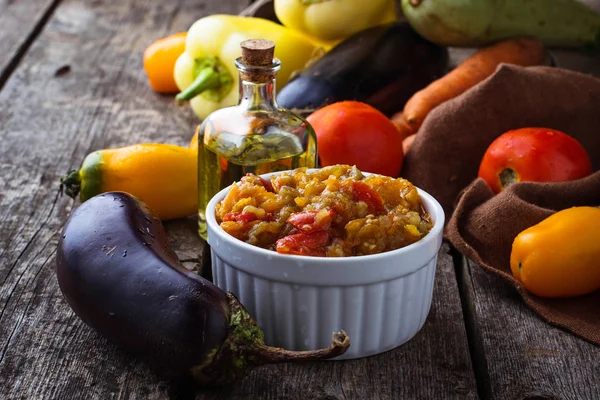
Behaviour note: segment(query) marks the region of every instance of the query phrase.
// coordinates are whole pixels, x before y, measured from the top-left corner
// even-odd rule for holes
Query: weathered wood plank
[[[59,230],[71,211],[72,201],[58,195],[58,179],[66,171],[77,166],[90,150],[145,141],[187,144],[197,121],[188,108],[177,109],[171,97],[156,95],[148,88],[141,61],[143,49],[154,40],[169,33],[187,29],[195,19],[213,12],[238,13],[249,3],[244,0],[223,0],[217,4],[207,0],[182,0],[167,2],[137,0],[111,1],[70,1],[61,3],[0,93],[0,264],[0,399],[27,398],[129,398],[154,399],[166,397],[170,389],[144,367],[120,353],[75,317],[59,292],[54,274],[54,254]],[[63,65],[70,65],[70,73],[55,77],[55,71]]]
[[[479,385],[479,392],[482,398],[497,399],[598,399],[600,395],[600,348],[546,323],[526,306],[514,288],[497,277],[486,273],[477,265],[467,260],[461,270],[461,289],[467,294],[467,310],[474,322],[468,326],[472,347],[481,350],[474,359],[474,365]]]
[[[24,0],[20,1],[0,0],[0,53],[2,56],[0,59],[0,90],[10,74],[43,27],[55,8],[61,0]]]
[[[198,392],[196,399],[317,399],[477,399],[475,383],[468,350],[452,258],[448,253],[448,246],[444,244],[440,252],[432,307],[424,327],[412,340],[400,347],[383,354],[362,359],[339,362],[326,361],[302,364],[293,364],[259,367],[238,384],[225,389]]]

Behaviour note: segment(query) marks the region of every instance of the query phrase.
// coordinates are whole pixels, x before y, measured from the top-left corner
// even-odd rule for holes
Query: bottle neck
[[[264,83],[258,83],[247,81],[242,79],[242,74],[240,74],[239,87],[239,99],[240,97],[239,105],[245,108],[255,110],[273,110],[278,108],[276,101],[276,79],[272,79]]]

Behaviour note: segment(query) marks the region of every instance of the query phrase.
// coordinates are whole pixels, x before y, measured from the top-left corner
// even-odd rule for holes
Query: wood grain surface
[[[198,392],[181,384],[162,381],[143,365],[132,359],[83,324],[71,311],[59,291],[54,273],[54,257],[59,231],[75,204],[58,193],[58,179],[68,170],[79,166],[86,154],[96,149],[145,142],[187,143],[197,122],[187,107],[178,109],[171,97],[157,95],[148,88],[141,64],[141,53],[152,41],[174,31],[187,29],[192,22],[203,15],[218,12],[239,13],[247,4],[241,1],[203,2],[188,0],[173,4],[154,1],[62,1],[0,93],[1,129],[3,139],[0,143],[0,178],[3,189],[0,201],[0,280],[0,399],[35,398],[77,399],[82,398],[250,398],[328,398],[363,398],[372,394],[381,398],[408,398],[449,396],[454,398],[475,397],[475,387],[451,258],[443,252],[431,315],[421,333],[407,345],[378,357],[342,363],[320,363],[263,367],[238,384],[219,392]],[[201,271],[206,248],[196,234],[193,219],[167,223],[169,238],[188,267]]]
[[[188,107],[177,107],[172,97],[155,94],[148,87],[142,65],[142,51],[157,38],[186,29],[199,17],[214,13],[239,14],[251,0],[0,0],[0,142],[0,399],[474,399],[599,399],[600,391],[600,349],[544,322],[528,309],[511,287],[454,254],[449,256],[447,244],[440,252],[432,309],[423,329],[409,343],[381,355],[359,360],[260,367],[238,383],[216,390],[199,390],[181,382],[165,382],[82,323],[73,313],[59,291],[53,267],[59,231],[77,203],[58,194],[58,180],[66,171],[78,167],[85,155],[94,150],[143,142],[187,144],[198,121]],[[165,223],[169,240],[187,267],[209,277],[208,247],[196,234],[195,222],[192,218]],[[600,75],[600,60],[568,52],[556,52],[560,66]],[[255,8],[264,16],[274,15],[267,5]],[[600,0],[586,0],[599,11]]]
[[[461,288],[469,293],[465,306],[472,319],[468,327],[472,347],[477,349],[479,356],[474,359],[474,366],[478,380],[481,398],[489,399],[566,399],[579,400],[600,398],[600,347],[591,344],[545,322],[524,303],[515,289],[496,276],[485,273],[477,264],[465,260],[461,273]]]
[[[60,0],[22,0],[18,1],[10,0],[0,0],[0,55],[0,90],[11,73],[45,24],[57,5],[59,4]]]
[[[133,0],[113,1],[62,1],[0,93],[0,250],[0,399],[98,399],[121,398],[155,399],[168,397],[171,388],[101,338],[75,317],[60,293],[54,273],[54,255],[59,231],[73,207],[73,201],[58,194],[58,179],[68,170],[79,166],[86,154],[93,150],[142,142],[188,143],[197,121],[188,108],[178,108],[171,97],[157,95],[148,88],[141,61],[143,50],[153,41],[169,33],[187,29],[198,17],[217,12],[238,13],[249,4],[245,1],[214,1],[183,0],[170,2]],[[70,65],[70,72],[55,77],[57,69]]]
[[[291,364],[259,367],[238,384],[216,391],[198,390],[196,399],[319,399],[476,399],[477,395],[475,382],[468,351],[464,324],[456,284],[456,280],[452,257],[448,254],[449,248],[445,243],[439,254],[431,312],[423,328],[415,337],[405,344],[383,354],[362,359],[339,362],[329,361],[300,364]]]

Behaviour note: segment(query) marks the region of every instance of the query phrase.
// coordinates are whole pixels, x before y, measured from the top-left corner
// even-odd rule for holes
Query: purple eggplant
[[[85,323],[122,348],[144,360],[157,371],[170,378],[190,377],[202,385],[215,385],[227,383],[242,376],[253,366],[270,363],[326,359],[343,354],[351,343],[344,332],[334,333],[332,345],[327,349],[297,352],[266,346],[263,341],[263,332],[234,295],[224,292],[212,283],[183,267],[169,245],[161,222],[152,216],[142,203],[130,195],[122,192],[111,192],[96,196],[79,206],[67,221],[58,244],[57,261],[57,275],[60,288],[73,310]]]
[[[280,106],[297,111],[305,115],[317,109],[332,103],[345,100],[354,100],[364,102],[378,109],[388,116],[402,109],[412,95],[445,74],[448,68],[448,52],[446,48],[434,44],[422,38],[406,21],[373,27],[357,33],[343,41],[285,85],[277,94],[277,101]]]

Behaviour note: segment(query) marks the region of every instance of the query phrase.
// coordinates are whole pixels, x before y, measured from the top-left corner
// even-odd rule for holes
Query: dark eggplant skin
[[[224,342],[228,335],[230,310],[227,295],[215,285],[183,267],[169,245],[160,221],[152,217],[141,203],[125,193],[113,192],[97,196],[85,202],[73,212],[64,229],[58,245],[57,260],[57,275],[60,288],[75,313],[88,325],[129,352],[143,358],[156,369],[171,377],[185,375],[195,366],[203,364]]]
[[[412,95],[445,74],[448,68],[448,49],[429,42],[413,30],[407,22],[399,22],[373,27],[358,33],[341,42],[330,51],[290,81],[277,93],[277,101],[280,106],[306,114],[331,103],[346,100],[354,100],[366,103],[376,108],[388,116],[403,109],[404,105]]]
[[[233,294],[224,292],[214,284],[183,267],[169,244],[160,220],[153,217],[146,206],[131,195],[121,192],[108,192],[91,198],[78,207],[68,219],[58,243],[56,269],[59,286],[71,308],[89,326],[128,352],[147,362],[157,372],[166,378],[192,379],[201,386],[222,385],[242,377],[254,366],[272,363],[311,361],[332,358],[342,354],[350,347],[350,340],[344,331],[334,333],[331,346],[325,349],[306,351],[290,351],[265,345],[263,332]]]

